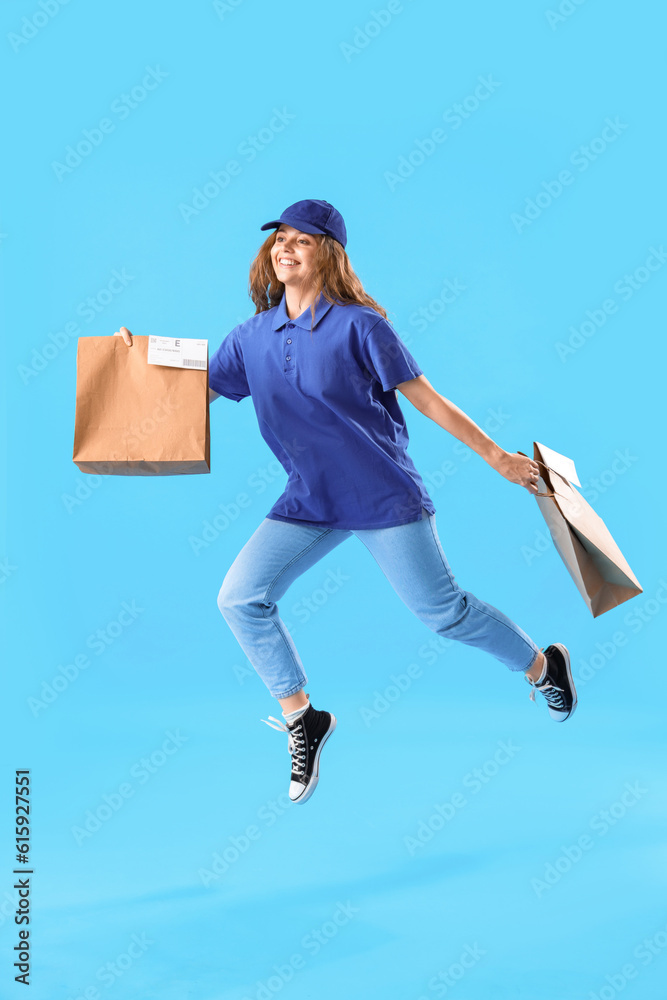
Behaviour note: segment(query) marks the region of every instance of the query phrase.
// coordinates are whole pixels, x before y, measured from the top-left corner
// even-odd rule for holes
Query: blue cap
[[[308,199],[294,203],[284,210],[279,219],[262,225],[260,230],[266,230],[284,224],[306,233],[328,235],[334,238],[345,248],[347,240],[346,227],[342,216],[331,204],[322,200]]]

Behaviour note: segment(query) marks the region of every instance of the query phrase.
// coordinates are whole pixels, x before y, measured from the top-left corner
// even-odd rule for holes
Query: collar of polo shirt
[[[279,330],[288,323],[298,326],[307,330],[311,329],[311,314],[310,305],[297,319],[292,319],[288,316],[286,308],[286,297],[284,291],[282,299],[277,308],[276,313],[273,319],[272,328],[273,331]],[[315,314],[315,318],[313,324],[313,329],[323,317],[332,307],[332,303],[327,301],[321,292],[316,303]]]

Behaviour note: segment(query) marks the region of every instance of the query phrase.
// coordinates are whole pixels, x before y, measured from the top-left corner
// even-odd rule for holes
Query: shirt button
[[[289,361],[291,360],[291,357],[290,356],[286,356],[286,360]]]
[[[291,344],[292,340],[288,338],[287,340],[287,344]]]

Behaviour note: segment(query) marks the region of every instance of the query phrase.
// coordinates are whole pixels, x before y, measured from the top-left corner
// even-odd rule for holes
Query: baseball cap
[[[278,220],[268,222],[261,226],[261,230],[276,228],[282,224],[288,225],[302,232],[317,234],[329,235],[335,239],[345,248],[347,240],[346,228],[342,215],[327,201],[315,199],[307,199],[296,202],[285,209]]]

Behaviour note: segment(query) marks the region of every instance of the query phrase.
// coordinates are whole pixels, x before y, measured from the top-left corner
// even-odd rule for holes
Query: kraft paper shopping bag
[[[548,526],[555,546],[591,613],[596,617],[642,592],[642,588],[603,521],[572,485],[573,480],[579,484],[572,460],[534,441],[534,460],[540,466],[541,476],[536,497],[541,512]]]
[[[133,336],[133,345],[129,348],[119,336],[80,337],[78,343],[75,427],[73,461],[82,472],[100,475],[168,475],[210,473],[210,437],[207,364],[202,370],[148,363],[148,336]]]

